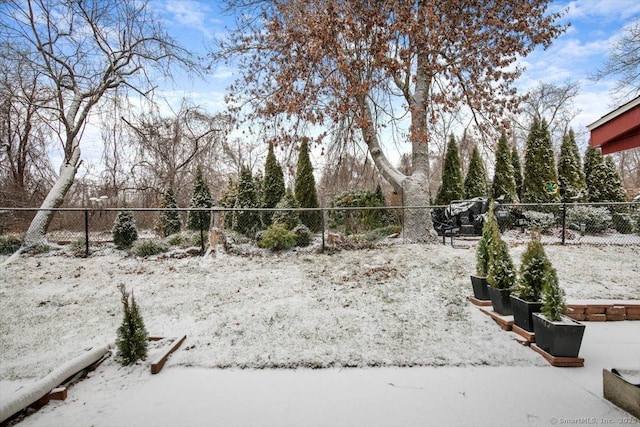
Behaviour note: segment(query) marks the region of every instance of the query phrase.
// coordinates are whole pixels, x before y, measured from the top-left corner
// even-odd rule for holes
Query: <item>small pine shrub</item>
[[[135,246],[134,251],[135,255],[139,257],[147,257],[160,254],[168,251],[168,247],[159,241],[153,240],[145,240]]]
[[[133,216],[131,211],[126,209],[120,211],[117,216],[112,229],[112,234],[114,243],[118,249],[125,249],[130,248],[137,239],[138,235]]]
[[[384,227],[374,229],[363,234],[364,240],[372,242],[376,241],[401,232],[401,225],[389,225]]]
[[[614,212],[612,214],[612,225],[614,229],[618,232],[622,234],[632,234],[634,230],[634,222],[630,214],[626,213]]]
[[[480,239],[476,248],[476,272],[479,277],[486,277],[488,273],[489,268],[490,254],[489,250],[491,245],[492,239],[496,232],[499,233],[497,221],[494,214],[493,208],[493,204],[491,204],[483,224],[481,240]]]
[[[516,278],[516,271],[511,257],[509,253],[508,244],[500,238],[493,240],[490,246],[490,258],[489,267],[487,275],[487,281],[494,289],[510,289],[514,286]]]
[[[501,237],[498,226],[491,226],[491,234],[489,246],[489,259],[487,275],[487,281],[493,288],[505,290],[510,289],[514,286],[516,278],[516,271],[510,254],[508,245]],[[490,214],[494,210],[490,208]]]
[[[296,237],[296,246],[301,247],[306,247],[310,245],[312,236],[310,230],[304,224],[300,224],[292,230]]]
[[[298,211],[292,210],[299,207],[293,195],[288,189],[282,199],[277,203],[276,208],[281,210],[274,211],[272,218],[272,222],[285,224],[289,230],[292,230],[301,223],[299,218]]]
[[[556,224],[556,219],[555,214],[549,213],[530,210],[528,211],[524,211],[522,215],[523,215],[527,223],[530,230],[536,230],[545,233],[549,232]]]
[[[259,247],[273,250],[274,251],[290,249],[296,245],[296,234],[292,231],[288,230],[286,225],[281,223],[274,223],[266,230],[264,232],[261,239],[258,243]]]
[[[184,234],[180,233],[169,235],[166,240],[167,245],[172,246],[184,247],[185,246],[189,244],[189,240]]]
[[[560,320],[566,309],[565,295],[563,290],[559,285],[557,277],[555,275],[555,271],[548,271],[544,280],[545,282],[542,293],[542,306],[541,311],[549,320],[554,321]]]
[[[515,295],[526,301],[533,302],[540,300],[542,292],[547,280],[553,280],[557,282],[557,274],[550,261],[546,255],[538,233],[533,233],[531,240],[528,244],[526,250],[523,254],[519,277],[513,291]]]
[[[0,255],[10,255],[16,252],[20,247],[22,243],[21,239],[15,236],[9,236],[0,236]]]
[[[77,239],[70,244],[71,252],[74,257],[83,257],[87,256],[86,249],[86,241],[84,237]]]
[[[568,228],[578,231],[582,231],[582,225],[583,223],[585,232],[597,234],[598,233],[604,233],[611,225],[612,217],[609,211],[606,207],[575,206],[569,209],[566,214],[566,223]]]
[[[117,346],[119,353],[120,362],[124,366],[133,364],[139,360],[143,360],[147,357],[148,339],[148,335],[136,302],[132,292],[130,302],[129,301],[129,295],[124,285],[120,285],[121,299],[123,306],[123,320],[121,325],[117,331]]]

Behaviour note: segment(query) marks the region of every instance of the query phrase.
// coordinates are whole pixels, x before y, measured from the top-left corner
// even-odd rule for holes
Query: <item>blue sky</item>
[[[619,36],[622,29],[632,21],[640,17],[640,0],[560,0],[552,3],[551,10],[568,10],[561,22],[571,24],[567,31],[557,39],[551,47],[546,50],[539,49],[523,60],[527,70],[517,84],[520,89],[526,91],[541,82],[560,84],[568,80],[580,82],[581,87],[575,106],[581,111],[572,124],[579,134],[588,125],[616,107],[610,92],[615,80],[609,79],[595,83],[589,80],[589,75],[603,65],[611,45]],[[154,0],[153,5],[160,10],[170,33],[183,44],[195,52],[203,53],[214,36],[222,34],[232,18],[221,14],[221,5],[215,1],[195,0]],[[179,81],[167,88],[165,95],[178,98],[189,93],[196,102],[214,111],[220,109],[226,86],[231,83],[234,74],[232,69],[219,68],[204,82]]]

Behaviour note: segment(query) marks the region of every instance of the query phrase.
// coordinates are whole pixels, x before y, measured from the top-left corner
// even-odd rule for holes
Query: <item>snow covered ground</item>
[[[75,258],[60,252],[23,257],[0,269],[0,391],[14,392],[26,383],[42,377],[87,348],[113,343],[122,317],[118,285],[122,283],[133,291],[150,335],[173,337],[186,334],[188,339],[171,358],[171,366],[206,368],[295,368],[419,366],[476,366],[513,367],[546,366],[541,357],[522,347],[464,299],[471,291],[469,276],[475,265],[474,248],[458,249],[443,245],[408,244],[354,251],[342,251],[331,255],[305,251],[276,254],[227,255],[219,253],[209,257],[175,258],[165,255],[142,260],[108,248],[87,259]],[[640,247],[546,246],[547,254],[553,261],[568,299],[640,299]],[[102,388],[132,384],[149,371],[139,366],[120,368],[110,359],[111,371],[128,378],[124,381],[102,380]],[[525,245],[515,244],[510,250],[517,265]]]

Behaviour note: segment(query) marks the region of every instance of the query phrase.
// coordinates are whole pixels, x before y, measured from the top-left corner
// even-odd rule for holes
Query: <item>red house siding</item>
[[[591,128],[591,136],[590,145],[594,147],[601,147],[602,153],[607,154],[638,147],[640,147],[640,105],[635,105],[634,107],[616,116],[594,128]]]

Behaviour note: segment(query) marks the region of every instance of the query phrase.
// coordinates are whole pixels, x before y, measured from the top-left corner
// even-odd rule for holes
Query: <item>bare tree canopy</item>
[[[596,72],[593,76],[593,80],[600,80],[604,78],[614,76],[619,79],[613,91],[617,95],[619,102],[627,101],[640,95],[640,19],[636,19],[627,26],[623,31],[622,37],[613,44],[607,60],[603,67]]]
[[[520,114],[514,116],[514,131],[519,141],[526,141],[532,122],[537,119],[540,123],[544,119],[548,125],[553,140],[558,146],[569,130],[571,121],[580,113],[575,107],[574,101],[580,90],[580,83],[573,81],[567,81],[562,84],[557,84],[541,82],[534,88],[527,93],[520,106]]]
[[[37,86],[50,93],[49,101],[38,107],[48,109],[55,118],[52,124],[60,142],[64,155],[58,178],[42,204],[42,208],[52,208],[60,206],[75,177],[80,161],[82,132],[91,114],[103,98],[119,91],[132,91],[144,97],[152,92],[158,77],[170,76],[173,64],[187,65],[195,70],[195,64],[190,59],[190,55],[172,40],[161,26],[161,20],[154,16],[145,0],[120,0],[116,2],[101,0],[8,0],[0,3],[0,43],[15,67],[37,75]],[[26,248],[45,242],[45,234],[53,215],[52,211],[40,211],[33,220],[23,242]]]
[[[331,130],[335,127],[348,125],[360,131],[347,134],[356,135],[364,141],[375,164],[385,178],[402,196],[406,206],[428,205],[429,144],[432,133],[431,124],[441,116],[463,104],[471,111],[477,124],[500,126],[505,112],[518,104],[512,84],[523,72],[516,62],[538,46],[547,47],[564,29],[555,23],[561,14],[547,13],[548,0],[498,0],[490,2],[478,0],[421,0],[409,2],[401,0],[349,0],[338,2],[327,0],[278,0],[254,2],[229,0],[230,6],[247,7],[250,13],[260,9],[260,19],[244,19],[238,33],[221,45],[220,55],[239,53],[238,63],[242,76],[231,90],[235,106],[250,106],[250,117],[265,119],[276,136],[285,142],[297,142],[301,134],[287,140],[287,131],[292,123],[321,125]],[[405,118],[409,122],[408,141],[412,147],[412,176],[405,175],[392,165],[384,151],[382,128],[390,123]],[[404,227],[412,238],[419,238],[433,231],[428,213],[413,217],[410,212]]]

